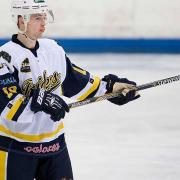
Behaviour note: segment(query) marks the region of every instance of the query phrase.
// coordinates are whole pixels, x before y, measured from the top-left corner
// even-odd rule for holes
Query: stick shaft
[[[149,83],[144,84],[139,86],[137,86],[137,89],[138,91],[154,87],[163,85],[175,82],[180,80],[180,75],[178,75],[176,76],[170,77],[165,79],[159,80]]]
[[[108,99],[120,96],[123,94],[121,93],[109,93],[101,96],[89,98],[85,100],[79,101],[72,103],[68,104],[69,108],[73,108],[86,105],[92,103],[97,102]],[[163,85],[175,82],[180,80],[180,75],[175,76],[164,79],[159,80],[152,82],[148,83],[137,86],[137,91],[143,90],[154,87]]]

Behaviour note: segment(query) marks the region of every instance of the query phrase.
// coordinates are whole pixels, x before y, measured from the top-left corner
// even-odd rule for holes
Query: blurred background
[[[74,1],[66,0],[49,0],[49,5],[53,10],[55,17],[55,23],[48,26],[45,37],[56,39],[59,44],[63,46],[70,59],[74,63],[96,75],[103,76],[110,73],[136,81],[138,85],[180,74],[180,1],[178,0],[104,0],[78,0]],[[119,107],[105,101],[73,109],[66,117],[64,121],[66,126],[66,137],[74,171],[75,180],[110,180],[114,179],[119,180],[180,180],[180,173],[179,169],[180,165],[180,97],[180,82],[170,84],[140,92],[141,98],[126,105]],[[15,24],[11,21],[10,6],[10,0],[0,1],[0,15],[1,19],[0,28],[0,46],[10,39],[12,34],[17,32]],[[66,99],[68,103],[71,100]]]
[[[90,0],[92,1],[84,0],[78,0],[74,1],[68,0],[48,0],[50,7],[52,8],[55,15],[55,23],[49,26],[46,33],[46,36],[56,38],[68,52],[129,52],[157,52],[180,53],[180,28],[179,17],[180,5],[179,0],[172,0],[170,3],[169,0],[125,0],[127,1],[119,0]],[[10,10],[10,0],[1,2],[0,11],[1,20],[0,29],[0,38],[10,38],[12,33],[16,32],[16,25],[12,24]],[[0,41],[0,45],[4,42]]]

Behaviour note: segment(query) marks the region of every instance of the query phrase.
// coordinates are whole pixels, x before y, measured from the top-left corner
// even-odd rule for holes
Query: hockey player
[[[54,18],[52,13],[44,0],[12,0],[12,16],[18,27],[18,34],[12,36],[12,40],[0,47],[0,169],[0,180],[73,180],[73,175],[70,160],[64,136],[64,125],[62,119],[69,110],[68,105],[61,97],[64,96],[78,100],[83,100],[90,97],[97,96],[112,92],[123,92],[123,96],[111,99],[109,101],[118,105],[122,105],[140,97],[134,90],[136,83],[124,78],[118,78],[117,76],[110,74],[101,79],[91,74],[87,71],[79,67],[72,63],[65,53],[62,47],[57,44],[54,40],[40,38],[45,30],[47,22],[53,22]]]

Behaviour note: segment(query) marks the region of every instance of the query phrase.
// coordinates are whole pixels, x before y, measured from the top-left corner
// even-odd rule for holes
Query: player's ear
[[[21,29],[23,25],[24,27],[24,20],[22,16],[20,15],[18,15],[18,19],[17,23],[18,29],[22,30]]]

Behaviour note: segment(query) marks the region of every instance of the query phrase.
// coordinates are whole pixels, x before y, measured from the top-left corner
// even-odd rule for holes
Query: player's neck
[[[35,48],[36,42],[36,40],[32,40],[25,35],[20,33],[19,32],[17,38],[21,43],[25,44],[23,45],[25,46],[30,49],[31,49]]]

